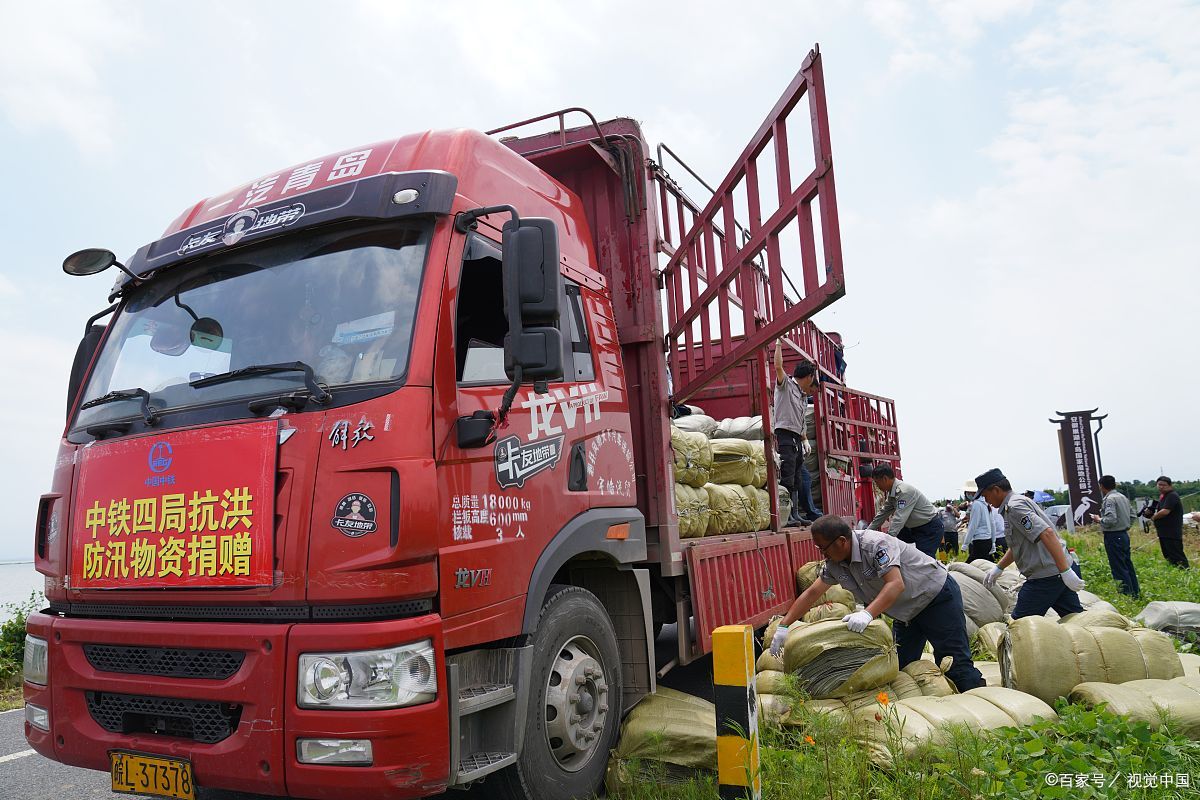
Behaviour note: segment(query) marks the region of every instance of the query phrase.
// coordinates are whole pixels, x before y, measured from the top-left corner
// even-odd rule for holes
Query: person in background
[[[1004,516],[1009,549],[996,565],[985,575],[985,586],[992,588],[1005,567],[1015,562],[1019,571],[1026,579],[1020,590],[1012,615],[1013,620],[1027,616],[1044,615],[1051,607],[1061,616],[1084,611],[1077,593],[1086,584],[1068,555],[1066,546],[1041,508],[1030,499],[1014,493],[1009,481],[999,469],[993,469],[978,476],[975,481],[980,494],[990,506],[999,509]]]
[[[977,492],[976,484],[972,480],[964,488],[964,494],[970,501],[968,528],[961,545],[968,550],[968,561],[983,559],[995,563],[1007,549],[1007,543],[1004,536],[1003,519]]]
[[[952,503],[948,503],[938,511],[943,527],[942,549],[947,553],[957,556],[959,549],[958,520],[957,510]]]
[[[788,491],[792,499],[792,509],[785,526],[792,526],[817,519],[822,513],[814,504],[811,492],[811,477],[804,463],[804,456],[808,454],[811,446],[806,437],[807,394],[817,389],[817,373],[813,364],[803,360],[795,367],[790,377],[784,369],[781,341],[776,341],[774,363],[777,378],[772,418],[777,447],[780,457],[780,482]]]
[[[773,636],[770,649],[775,656],[782,655],[789,625],[804,617],[830,586],[838,583],[866,607],[842,618],[849,630],[860,634],[872,620],[885,613],[892,618],[898,659],[901,668],[919,659],[928,641],[939,664],[947,655],[954,658],[947,675],[961,693],[986,684],[972,660],[960,588],[943,565],[914,547],[891,536],[873,530],[854,531],[842,517],[829,514],[818,519],[811,528],[812,541],[826,559],[818,579],[794,601]]]
[[[1104,540],[1104,545],[1113,578],[1118,582],[1121,592],[1136,598],[1140,596],[1140,588],[1135,568],[1131,559],[1129,532],[1132,516],[1129,500],[1121,492],[1117,491],[1115,478],[1110,475],[1103,475],[1099,480],[1103,498],[1101,505],[1101,514],[1091,514],[1092,519],[1100,524]]]
[[[844,378],[847,364],[844,358],[844,347],[842,338],[840,333],[831,331],[826,334],[834,344],[834,348],[835,368],[838,380],[844,382]]]
[[[1153,520],[1163,556],[1169,563],[1182,569],[1188,569],[1190,565],[1183,547],[1183,509],[1181,500],[1175,491],[1171,479],[1165,475],[1159,477],[1156,481],[1160,494],[1156,509],[1149,519]]]
[[[887,496],[883,508],[878,512],[868,527],[876,531],[891,517],[887,532],[903,541],[914,544],[920,551],[934,559],[943,537],[943,526],[937,511],[924,494],[910,484],[896,480],[894,470],[888,464],[877,464],[871,473],[875,486]]]

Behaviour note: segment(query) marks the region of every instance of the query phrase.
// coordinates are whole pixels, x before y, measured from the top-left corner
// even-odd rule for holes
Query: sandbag
[[[709,517],[705,535],[723,535],[753,531],[757,520],[757,499],[747,496],[740,485],[708,483],[704,488],[709,500]]]
[[[803,622],[808,623],[812,623],[830,620],[843,620],[845,616],[853,613],[853,608],[840,603],[826,602],[815,606],[806,613],[803,618]]]
[[[990,623],[1002,621],[1005,613],[994,596],[983,585],[962,572],[954,571],[949,574],[958,584],[962,597],[965,614],[979,627]]]
[[[756,694],[757,705],[759,722],[774,725],[781,725],[785,723],[791,710],[791,701],[788,697],[774,694]]]
[[[852,633],[839,619],[799,626],[788,631],[784,651],[785,671],[797,675],[802,687],[815,699],[839,698],[880,687],[890,682],[898,674],[898,662],[891,631],[885,622],[877,619],[871,622],[863,633]]]
[[[757,694],[788,695],[790,691],[787,675],[783,671],[771,670],[767,670],[756,673],[756,690]]]
[[[770,504],[770,494],[764,489],[751,486],[756,500],[757,518],[756,516],[757,524],[756,530],[760,531],[769,529],[771,527]]]
[[[1030,725],[1039,719],[1052,720],[1059,718],[1056,711],[1049,705],[1034,696],[998,686],[989,686],[969,690],[965,695],[978,696],[991,702],[1010,716],[1017,725],[1022,726]]]
[[[1179,653],[1178,656],[1181,662],[1185,677],[1200,677],[1200,654],[1186,653]]]
[[[761,489],[765,487],[767,482],[767,464],[764,443],[761,441],[750,441],[754,463],[754,478],[752,485]]]
[[[711,441],[712,455],[712,483],[719,484],[753,485],[756,477],[754,450],[750,442],[740,439],[715,439]]]
[[[764,440],[761,415],[721,419],[711,434],[712,439],[739,439],[751,441],[755,440],[760,441]]]
[[[999,663],[995,661],[974,661],[973,664],[979,671],[983,677],[988,687],[998,687],[1002,686],[1002,681]]]
[[[1144,626],[1156,630],[1179,629],[1200,629],[1200,603],[1155,601],[1150,603],[1136,616],[1136,620]]]
[[[769,648],[770,638],[764,637],[769,647],[763,650],[756,662],[756,673],[760,674],[773,671],[783,672],[786,668],[782,657],[777,657],[771,654]]]
[[[680,483],[675,483],[674,488],[676,504],[676,511],[679,518],[679,534],[681,538],[694,538],[704,536],[708,529],[710,513],[709,508],[709,496],[706,490],[696,488]]]
[[[1035,696],[1050,704],[1060,697],[1067,697],[1077,685],[1088,682],[1122,683],[1131,680],[1147,678],[1168,679],[1182,675],[1182,667],[1169,638],[1164,634],[1144,629],[1126,631],[1115,628],[1089,628],[1068,624],[1058,624],[1038,615],[1012,621],[1000,639],[999,656],[1003,685]]]
[[[711,480],[712,466],[712,451],[710,441],[703,433],[684,431],[673,425],[671,429],[671,443],[674,456],[674,470],[676,482],[700,489]]]
[[[1003,622],[993,622],[979,628],[976,638],[982,648],[990,654],[993,658],[997,658],[999,649],[999,640],[1001,636],[1007,628],[1007,623]]]
[[[968,641],[970,641],[976,637],[979,628],[973,620],[964,612],[964,622]]]
[[[1164,714],[1170,718],[1175,729],[1189,738],[1200,739],[1200,687],[1186,680],[1168,680],[1142,679],[1123,683],[1119,685],[1089,682],[1076,686],[1070,695],[1071,702],[1091,706],[1104,702],[1110,712],[1129,717],[1135,721],[1147,723],[1152,729],[1158,729]]]
[[[1116,607],[1093,593],[1081,589],[1077,594],[1085,611],[1097,608],[1104,609],[1117,612]]]
[[[659,687],[656,693],[648,695],[633,708],[622,724],[618,742],[609,759],[605,782],[610,793],[616,793],[638,782],[639,777],[637,765],[649,762],[687,770],[716,770],[716,721],[715,706],[707,701],[666,687]]]
[[[822,603],[844,604],[852,610],[857,607],[858,602],[854,595],[839,584],[835,584],[830,586],[817,602]],[[797,591],[801,593],[814,583],[820,576],[824,561],[820,560],[807,563],[796,571]]]
[[[1007,586],[999,580],[991,587],[987,587],[984,582],[988,571],[992,565],[984,560],[979,559],[975,561],[990,565],[983,570],[975,563],[953,562],[948,565],[949,572],[962,574],[968,576],[981,587],[989,592],[997,602],[1001,610],[1002,614],[1009,613],[1015,604],[1016,599],[1015,590],[1015,580],[1009,582]]]
[[[1060,624],[1070,624],[1085,627],[1105,627],[1129,630],[1137,625],[1117,612],[1097,607],[1082,612],[1072,613],[1060,618]]]
[[[792,507],[792,501],[790,493],[784,485],[780,484],[777,486],[778,510],[781,526],[790,519]]]
[[[941,697],[956,694],[957,689],[951,680],[945,675],[945,671],[931,660],[926,660],[922,658],[907,665],[901,671],[915,681],[923,696]],[[950,663],[946,663],[946,670],[950,667]],[[950,660],[948,656],[946,661]]]
[[[920,685],[906,672],[900,671],[890,684],[892,693],[897,700],[906,699],[910,697],[923,696]]]
[[[673,421],[673,425],[684,431],[702,433],[707,437],[711,437],[718,426],[717,421],[710,416],[703,414],[699,414],[693,413],[693,414],[678,418]]]

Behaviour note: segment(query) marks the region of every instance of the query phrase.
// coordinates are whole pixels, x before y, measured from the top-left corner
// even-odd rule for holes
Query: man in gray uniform
[[[1104,540],[1104,546],[1113,578],[1118,582],[1121,592],[1137,598],[1140,594],[1140,587],[1135,568],[1131,559],[1130,540],[1128,534],[1132,519],[1132,513],[1129,501],[1121,492],[1117,491],[1115,478],[1110,475],[1103,475],[1099,481],[1103,496],[1100,515],[1092,514],[1092,519],[1100,524]]]
[[[1071,562],[1064,543],[1040,507],[1028,498],[1013,492],[1010,482],[999,469],[993,469],[975,478],[981,496],[992,506],[999,509],[1005,520],[1009,550],[985,576],[985,583],[990,589],[1005,567],[1014,562],[1026,580],[1019,591],[1017,602],[1012,612],[1013,619],[1035,615],[1043,615],[1052,607],[1060,616],[1083,611],[1077,592],[1085,586],[1077,566]]]
[[[772,418],[777,447],[780,457],[780,483],[788,490],[792,500],[792,510],[785,526],[797,525],[801,522],[814,520],[822,514],[814,504],[811,492],[811,477],[804,463],[804,457],[809,451],[810,445],[806,436],[807,393],[815,391],[818,382],[816,368],[809,362],[800,362],[789,377],[784,369],[781,343],[777,340],[774,355],[774,363],[777,379],[774,395]]]
[[[897,538],[873,530],[853,531],[842,517],[828,514],[815,522],[811,530],[812,540],[826,559],[819,578],[796,599],[778,627],[771,644],[772,654],[781,655],[788,627],[807,613],[831,585],[838,584],[852,593],[865,608],[842,618],[851,632],[861,633],[873,619],[884,613],[892,618],[899,663],[902,668],[920,658],[927,640],[932,646],[938,663],[950,655],[954,661],[947,675],[961,692],[986,684],[972,660],[960,590],[943,565]]]
[[[896,480],[892,467],[886,464],[879,464],[874,467],[872,475],[876,487],[887,495],[886,503],[870,523],[869,528],[878,531],[886,520],[891,517],[888,532],[902,541],[913,544],[923,553],[935,558],[943,536],[943,528],[937,510],[921,492],[912,485]]]

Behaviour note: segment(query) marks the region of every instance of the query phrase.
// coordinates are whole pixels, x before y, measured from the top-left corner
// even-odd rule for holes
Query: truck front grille
[[[207,744],[217,743],[229,737],[238,727],[242,706],[211,701],[198,701],[87,691],[86,699],[90,714],[97,724],[110,732],[126,734],[141,733],[154,734],[186,739]]]
[[[245,654],[240,651],[85,644],[83,648],[86,658],[92,667],[100,671],[130,674],[185,678],[223,680],[235,674],[243,663]]]

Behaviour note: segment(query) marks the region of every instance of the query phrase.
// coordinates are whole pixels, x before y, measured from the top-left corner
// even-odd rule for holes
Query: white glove
[[[1085,581],[1069,568],[1061,573],[1062,580],[1069,590],[1077,592],[1085,587]]]
[[[984,577],[984,586],[991,589],[995,584],[998,578],[1002,575],[1003,571],[999,566],[993,566]]]
[[[773,657],[781,657],[784,645],[788,630],[788,626],[780,624],[777,628],[770,645],[770,652]]]
[[[844,617],[842,621],[846,623],[847,627],[851,632],[858,633],[862,633],[874,618],[870,612],[864,609],[853,613]]]
[[[812,446],[808,439],[802,439],[802,455],[807,456],[811,454],[812,450]]]

